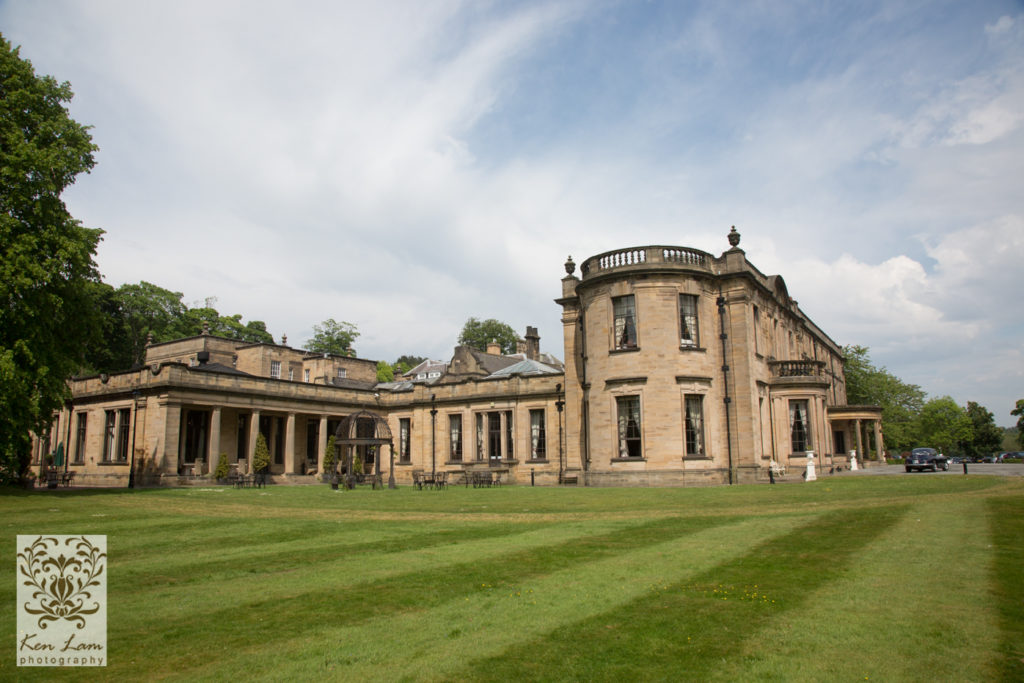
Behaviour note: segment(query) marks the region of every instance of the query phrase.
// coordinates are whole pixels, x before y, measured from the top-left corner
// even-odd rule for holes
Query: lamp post
[[[129,478],[128,489],[135,489],[135,449],[136,439],[137,419],[139,392],[137,389],[132,392],[133,400],[132,440],[131,452],[131,460],[129,474]]]
[[[432,443],[431,457],[432,463],[432,480],[435,476],[436,472],[436,416],[437,412],[436,405],[436,394],[431,394],[431,409]]]
[[[563,434],[563,428],[562,415],[565,403],[561,394],[562,386],[559,382],[556,386],[557,399],[555,405],[558,414],[559,434],[559,476],[558,483],[562,484],[564,473],[564,469]]]

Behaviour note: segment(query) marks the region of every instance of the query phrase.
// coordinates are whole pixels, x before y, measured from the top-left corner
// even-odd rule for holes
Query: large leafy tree
[[[1013,416],[1017,416],[1018,420],[1016,425],[1017,431],[1018,444],[1024,449],[1024,399],[1020,399],[1016,401],[1015,408],[1009,413]]]
[[[966,410],[958,405],[951,397],[946,396],[929,400],[923,407],[918,418],[918,445],[933,447],[947,453],[955,446],[973,440],[973,423]]]
[[[849,345],[844,347],[844,363],[846,383],[847,403],[851,405],[872,405],[881,406],[886,444],[897,450],[905,450],[918,445],[916,433],[917,419],[925,403],[926,393],[918,386],[904,382],[883,368],[877,367],[871,362],[868,347]]]
[[[974,402],[967,402],[966,413],[972,424],[972,438],[960,443],[965,454],[974,457],[981,457],[999,449],[1002,442],[1003,430],[995,424],[994,415],[984,407]]]
[[[515,352],[519,336],[511,326],[495,319],[489,319],[481,321],[474,317],[470,317],[465,324],[458,339],[459,344],[466,345],[481,351],[486,351],[488,344],[495,341],[500,345],[502,353],[510,354]]]
[[[144,362],[147,339],[151,336],[154,342],[167,341],[196,333],[186,331],[184,320],[188,308],[183,301],[183,293],[171,291],[145,281],[134,284],[124,284],[116,290],[127,335],[131,343],[132,364],[139,364]]]
[[[331,318],[313,326],[314,337],[306,342],[305,348],[310,351],[322,353],[326,352],[346,356],[355,356],[355,351],[352,347],[352,343],[360,334],[354,324],[342,321],[338,322]]]
[[[65,379],[83,365],[82,337],[96,334],[97,312],[91,304],[87,284],[100,280],[93,259],[102,231],[85,227],[71,216],[60,196],[77,176],[93,168],[95,147],[86,127],[71,118],[65,105],[73,96],[70,84],[57,82],[52,76],[37,76],[30,62],[20,57],[19,51],[0,35],[0,426],[0,479],[11,480],[26,470],[30,457],[30,431],[44,433],[67,394]]]

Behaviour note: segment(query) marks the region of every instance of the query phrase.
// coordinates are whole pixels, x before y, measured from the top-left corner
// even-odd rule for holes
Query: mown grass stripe
[[[992,543],[991,590],[998,609],[1000,628],[998,654],[995,664],[996,674],[1001,681],[1024,681],[1024,578],[1021,573],[1024,566],[1024,497],[996,498],[988,500],[988,525]]]
[[[539,637],[563,625],[597,614],[676,581],[691,577],[746,552],[766,538],[787,532],[805,519],[787,516],[735,520],[643,547],[630,548],[537,576],[522,576],[515,583],[478,586],[475,592],[420,611],[393,614],[359,625],[324,629],[308,640],[278,641],[273,653],[251,650],[239,654],[231,661],[253,663],[257,672],[281,665],[302,678],[371,681],[429,680],[464,680],[463,662],[502,652],[514,644]],[[216,667],[188,672],[190,676],[208,674],[217,681]]]
[[[307,585],[295,584],[289,594],[264,598],[247,590],[245,602],[232,608],[203,610],[195,605],[186,605],[180,615],[169,615],[161,621],[159,637],[132,636],[132,647],[160,647],[171,670],[189,670],[197,664],[194,634],[203,622],[219,625],[216,642],[218,651],[229,653],[237,651],[260,651],[263,642],[300,624],[306,625],[311,637],[324,627],[350,626],[404,613],[431,609],[448,601],[466,597],[473,599],[486,590],[483,586],[509,586],[528,577],[540,576],[601,558],[642,548],[726,523],[727,518],[667,518],[571,539],[555,547],[518,549],[512,544],[503,555],[441,566],[430,570],[404,573],[377,581],[360,582],[355,575],[352,584],[331,590],[310,590]],[[111,671],[117,671],[116,650],[111,653]]]
[[[841,576],[814,589],[799,610],[792,610],[746,636],[736,655],[716,668],[713,678],[720,680],[815,680],[984,681],[993,679],[992,662],[985,649],[972,646],[980,634],[997,631],[995,611],[988,597],[986,549],[990,540],[984,532],[986,501],[964,496],[956,501],[918,501],[900,519],[856,553]]]
[[[558,629],[542,637],[470,664],[458,678],[487,681],[526,680],[632,680],[639,663],[647,680],[702,680],[712,676],[723,661],[735,656],[745,634],[802,605],[811,590],[841,576],[857,551],[900,518],[901,508],[889,507],[827,513],[784,535],[766,541],[744,555],[712,569],[690,581],[671,585],[643,596],[619,608]]]

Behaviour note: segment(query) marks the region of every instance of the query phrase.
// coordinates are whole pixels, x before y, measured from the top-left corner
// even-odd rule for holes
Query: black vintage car
[[[911,472],[916,469],[922,471],[926,470],[937,471],[939,468],[945,471],[949,469],[949,460],[935,449],[931,448],[922,447],[913,449],[905,462],[905,468],[906,472]]]

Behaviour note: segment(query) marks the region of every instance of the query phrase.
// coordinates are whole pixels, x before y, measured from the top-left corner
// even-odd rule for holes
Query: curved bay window
[[[642,440],[640,402],[639,396],[621,396],[616,398],[618,430],[618,458],[633,458],[638,459],[642,457]]]
[[[808,404],[808,400],[789,400],[790,422],[791,446],[792,453],[802,453],[811,449],[811,438],[809,422]]]

